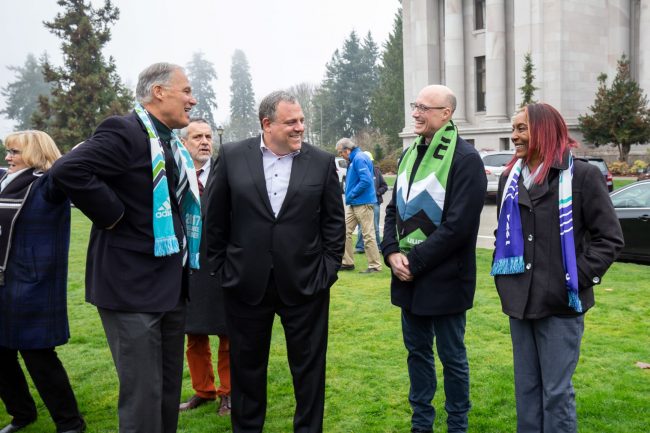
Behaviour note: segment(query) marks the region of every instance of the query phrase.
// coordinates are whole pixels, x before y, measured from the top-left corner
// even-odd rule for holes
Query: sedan
[[[611,193],[610,196],[623,231],[625,245],[619,257],[619,260],[650,264],[650,179],[629,184]]]
[[[485,171],[487,179],[487,197],[496,197],[500,176],[503,172],[508,164],[513,158],[514,154],[514,150],[508,150],[504,151],[487,152],[480,154],[485,167]]]

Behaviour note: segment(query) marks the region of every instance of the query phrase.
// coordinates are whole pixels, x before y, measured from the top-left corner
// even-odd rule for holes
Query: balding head
[[[415,132],[416,134],[425,136],[428,140],[432,138],[438,130],[444,126],[451,118],[456,108],[456,98],[453,92],[448,87],[441,85],[430,85],[423,88],[419,93],[413,107],[412,113],[415,123]]]

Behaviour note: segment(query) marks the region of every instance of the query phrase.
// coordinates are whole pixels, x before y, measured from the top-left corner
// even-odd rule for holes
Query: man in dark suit
[[[200,252],[200,270],[191,270],[189,282],[189,300],[187,308],[185,331],[187,335],[187,345],[186,354],[192,385],[195,392],[190,399],[179,406],[180,411],[192,410],[207,402],[216,400],[217,395],[220,399],[217,411],[218,415],[225,416],[230,414],[230,375],[229,340],[227,336],[223,300],[223,293],[214,274],[210,270],[205,256],[207,248],[204,235],[202,236]],[[182,129],[180,133],[181,140],[188,150],[194,163],[201,197],[201,205],[204,206],[207,199],[207,194],[214,172],[212,130],[208,122],[201,118],[192,118],[188,126]],[[219,388],[215,388],[215,378],[210,347],[209,335],[218,335],[219,340],[217,368],[220,384]]]
[[[185,307],[187,293],[188,263],[185,254],[194,232],[178,202],[190,199],[188,191],[197,192],[195,173],[186,162],[175,160],[175,153],[182,157],[181,145],[171,129],[185,127],[189,121],[189,112],[196,103],[187,78],[181,67],[165,63],[157,63],[146,68],[139,76],[136,93],[139,105],[132,114],[107,118],[84,143],[58,160],[51,170],[56,183],[92,222],[86,265],[86,300],[97,306],[116,367],[120,384],[118,408],[121,433],[176,432],[183,362]],[[166,220],[167,250],[158,249],[160,226],[155,218]],[[158,208],[153,185],[162,186],[160,192],[168,199]],[[159,157],[160,164],[153,165],[154,153]]]
[[[302,433],[322,432],[324,405],[325,365],[328,327],[329,289],[336,280],[345,242],[344,212],[334,156],[303,142],[304,115],[295,97],[280,90],[265,97],[259,107],[259,118],[263,131],[262,135],[239,142],[225,144],[220,151],[215,177],[209,194],[206,221],[207,227],[208,257],[220,280],[224,293],[231,345],[232,401],[232,423],[234,433],[262,432],[266,408],[267,367],[272,326],[275,314],[279,315],[284,328],[297,405],[294,418],[294,431]]]
[[[467,432],[469,405],[469,369],[464,342],[466,311],[472,307],[476,276],[475,247],[487,183],[481,158],[473,147],[459,136],[451,118],[456,106],[456,98],[448,87],[433,84],[422,89],[415,102],[411,104],[417,138],[405,151],[400,161],[392,199],[386,210],[382,250],[386,263],[392,269],[391,298],[393,305],[401,307],[403,339],[408,352],[408,369],[410,381],[409,401],[413,411],[411,431],[421,433],[431,432],[436,412],[431,404],[436,390],[436,379],[433,345],[435,337],[437,353],[443,366],[448,432]]]

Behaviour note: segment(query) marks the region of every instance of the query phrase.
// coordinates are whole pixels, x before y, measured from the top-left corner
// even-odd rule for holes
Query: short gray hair
[[[358,147],[358,145],[349,138],[342,138],[337,142],[335,146],[338,150],[339,146],[343,149],[354,149]]]
[[[153,98],[152,90],[155,85],[162,85],[166,86],[170,84],[173,72],[179,70],[184,72],[184,70],[181,66],[174,64],[161,62],[150,65],[139,74],[136,89],[136,100],[143,105],[151,102]]]
[[[457,105],[457,101],[456,97],[453,93],[451,93],[446,96],[447,102],[450,106],[452,114],[455,112]]]
[[[185,139],[188,137],[188,133],[190,124],[195,123],[201,123],[206,124],[212,128],[208,121],[203,118],[197,117],[193,118],[190,118],[188,125],[181,129],[179,133],[180,137],[180,138]]]
[[[266,96],[261,102],[259,108],[259,118],[260,124],[263,129],[262,119],[267,118],[274,122],[278,104],[282,101],[293,104],[298,103],[297,97],[288,92],[284,91],[275,91]]]

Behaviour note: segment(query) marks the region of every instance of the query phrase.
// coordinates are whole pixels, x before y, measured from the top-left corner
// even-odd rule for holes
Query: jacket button
[[[525,267],[528,271],[529,270],[532,268],[532,264],[531,263],[527,263]]]
[[[599,284],[600,282],[600,278],[598,276],[594,276],[596,277],[593,277],[592,282],[595,284]]]
[[[533,239],[533,235],[531,234],[529,234],[527,238],[528,241],[532,241]]]

